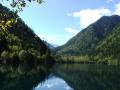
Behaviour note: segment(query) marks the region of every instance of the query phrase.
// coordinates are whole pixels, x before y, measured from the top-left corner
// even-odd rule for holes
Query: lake
[[[120,66],[101,65],[93,65],[75,64],[57,64],[53,66],[37,65],[39,66],[34,65],[34,66],[23,65],[9,66],[11,65],[6,66],[2,65],[0,67],[0,90],[120,90],[120,78],[119,80],[120,74]]]

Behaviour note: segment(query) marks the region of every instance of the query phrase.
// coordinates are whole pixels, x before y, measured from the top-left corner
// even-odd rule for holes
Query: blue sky
[[[33,29],[38,36],[52,44],[60,45],[65,44],[68,40],[74,36],[84,28],[86,27],[97,20],[101,17],[105,15],[109,16],[110,15],[116,14],[120,15],[120,4],[119,0],[43,0],[46,2],[40,5],[36,3],[33,3],[29,4],[29,6],[25,8],[23,12],[19,13],[19,15],[27,25]],[[7,6],[6,2],[2,3]]]

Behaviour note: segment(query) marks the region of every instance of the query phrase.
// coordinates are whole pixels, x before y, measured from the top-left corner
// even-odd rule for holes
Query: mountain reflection
[[[71,87],[75,90],[120,90],[120,78],[119,80],[120,74],[120,66],[109,66],[105,65],[107,66],[101,65],[88,65],[72,64],[64,64],[62,65],[56,65],[55,70],[55,75],[65,80],[70,87]]]
[[[39,65],[32,65],[34,66],[24,65],[23,64],[18,66],[16,65],[12,66],[10,65],[4,66],[6,65],[0,65],[0,90],[120,90],[120,79],[119,81],[120,74],[119,69],[120,71],[120,66],[116,66],[98,65],[90,65],[72,64],[57,64],[53,66]]]
[[[1,65],[0,68],[0,90],[31,90],[38,85],[38,83],[45,81],[48,76],[50,71],[50,67],[41,65],[37,66],[31,66],[25,65],[13,66],[9,65],[7,66]]]

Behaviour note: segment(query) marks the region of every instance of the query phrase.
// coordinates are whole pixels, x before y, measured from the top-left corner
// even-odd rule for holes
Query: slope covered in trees
[[[55,49],[57,50],[55,50],[57,54],[62,55],[82,55],[91,54],[91,52],[96,46],[100,41],[106,38],[106,36],[108,36],[116,25],[117,26],[120,22],[120,16],[114,15],[112,16],[104,16],[97,21],[86,28],[84,29],[74,37],[69,40],[66,44],[57,48]]]
[[[109,60],[107,61],[114,60],[119,60],[120,58],[120,25],[119,25],[115,28],[114,28],[113,32],[109,35],[105,38],[107,39],[105,39],[99,43],[95,50],[95,54],[94,55],[96,56],[95,59],[100,60],[98,59],[105,60]],[[117,61],[116,63],[118,63]]]
[[[50,56],[50,51],[40,38],[21,20],[17,14],[11,11],[7,8],[1,5],[0,6],[0,56],[1,54],[0,58],[1,58],[0,62],[14,62],[23,61],[25,60],[31,62],[34,60],[32,59],[36,59],[36,61],[38,60],[43,61],[43,59],[45,59]]]

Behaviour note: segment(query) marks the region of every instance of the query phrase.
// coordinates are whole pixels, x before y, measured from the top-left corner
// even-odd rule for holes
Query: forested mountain
[[[96,56],[97,60],[98,58],[102,60],[105,59],[103,60],[107,59],[105,60],[112,60],[112,59],[116,60],[114,59],[119,60],[120,58],[120,25],[119,25],[115,28],[114,29],[111,34],[106,37],[106,39],[105,39],[99,43],[95,50],[95,54],[94,55]]]
[[[29,60],[30,63],[33,59],[45,59],[48,55],[49,57],[50,52],[49,48],[45,45],[41,39],[34,33],[34,31],[29,28],[19,17],[15,12],[11,11],[7,8],[1,5],[0,6],[0,53],[1,57],[0,55],[1,60],[0,61],[3,62],[3,61],[6,62],[13,62],[13,61],[15,62],[25,60]]]
[[[107,37],[120,22],[120,16],[116,15],[112,15],[114,16],[104,16],[97,21],[86,28],[84,29],[75,36],[68,41],[65,45],[58,47],[55,49],[56,53],[60,55],[85,55],[91,53],[91,50],[95,48],[98,43],[102,40],[106,38],[106,35]]]

